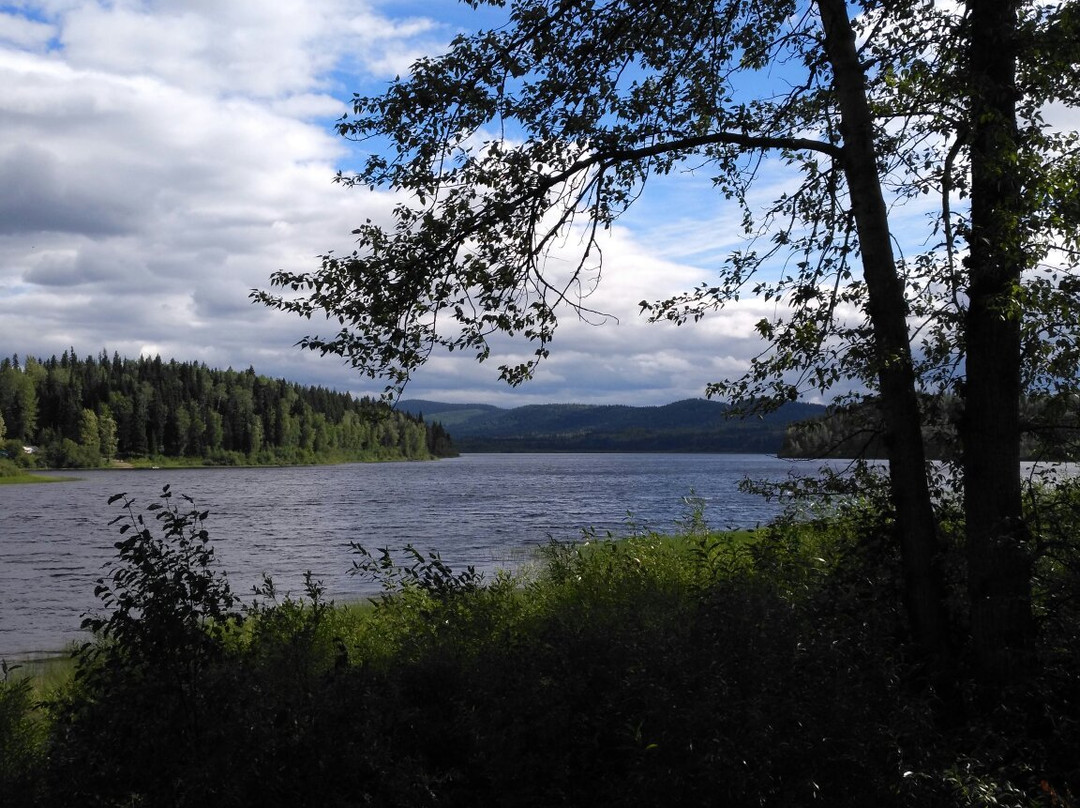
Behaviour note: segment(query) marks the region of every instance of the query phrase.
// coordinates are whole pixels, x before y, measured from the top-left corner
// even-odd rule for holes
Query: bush
[[[10,460],[0,458],[0,477],[14,477],[24,475],[26,471]]]
[[[10,439],[2,442],[3,451],[6,453],[6,460],[11,463],[22,469],[33,468],[36,464],[36,455],[25,452],[23,446],[23,441],[19,440]]]
[[[5,795],[5,804],[16,806],[33,804],[44,768],[44,757],[47,727],[35,702],[30,679],[11,676],[19,666],[0,660],[0,759],[0,794]]]
[[[78,651],[75,689],[59,707],[55,754],[57,800],[90,805],[139,798],[155,805],[182,805],[195,798],[216,778],[228,776],[204,758],[206,747],[228,705],[215,690],[214,681],[221,674],[226,635],[241,619],[225,576],[213,570],[213,552],[203,525],[206,515],[185,497],[190,509],[181,513],[167,485],[157,502],[150,504],[160,535],[134,509],[134,502],[121,493],[109,500],[122,502],[123,513],[114,520],[124,538],[116,543],[117,558],[94,589],[106,612],[84,618],[83,627],[94,632],[96,639]]]
[[[79,444],[67,437],[49,442],[41,452],[42,463],[49,468],[95,468],[102,465],[102,457],[97,446],[90,447]]]

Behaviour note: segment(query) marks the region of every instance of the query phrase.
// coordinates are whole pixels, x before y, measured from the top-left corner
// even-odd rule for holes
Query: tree
[[[4,416],[7,424],[9,438],[32,442],[37,425],[38,400],[29,369],[21,370],[17,361],[0,371],[0,411]]]
[[[1023,519],[1020,472],[1021,318],[1014,307],[1025,267],[1024,238],[1018,225],[1024,220],[1015,93],[1017,64],[1018,0],[970,3],[970,55],[967,66],[972,85],[969,144],[971,167],[967,307],[964,330],[966,348],[965,411],[963,423],[966,533],[969,601],[974,648],[985,671],[994,679],[1008,681],[1023,663],[1033,642],[1030,571],[1033,560]],[[1017,436],[1014,440],[998,441],[1000,435]]]
[[[503,27],[457,38],[444,56],[422,59],[378,97],[354,97],[353,116],[339,122],[340,134],[378,146],[357,174],[337,177],[345,186],[386,187],[402,194],[389,226],[368,220],[355,231],[359,247],[349,256],[326,255],[313,273],[276,272],[271,282],[284,293],[253,292],[259,302],[307,317],[322,313],[341,330],[302,339],[304,347],[341,356],[395,393],[435,348],[473,351],[480,361],[491,356],[491,334],[521,335],[535,346],[532,360],[499,368],[502,379],[520,384],[547,355],[560,309],[587,313],[587,292],[599,278],[602,233],[639,197],[648,181],[684,166],[709,168],[718,191],[742,209],[748,245],[718,269],[718,281],[669,299],[640,304],[653,320],[695,321],[748,293],[788,304],[756,327],[767,346],[744,376],[708,387],[745,408],[776,405],[809,389],[824,395],[851,385],[879,396],[912,633],[931,661],[947,668],[949,628],[938,558],[941,550],[927,473],[919,392],[955,391],[964,401],[962,448],[968,555],[975,573],[969,593],[975,649],[995,682],[1014,675],[1030,624],[1029,565],[1019,494],[1020,391],[1039,389],[1059,395],[1076,388],[1080,335],[1075,321],[1053,315],[1077,305],[1078,285],[1069,279],[1078,223],[1075,136],[1047,131],[1038,112],[1049,99],[1075,105],[1077,82],[1051,82],[1045,65],[1052,52],[1056,74],[1077,72],[1075,4],[1052,6],[993,0],[953,9],[918,0],[860,4],[854,18],[843,1],[688,4],[684,2],[516,0]],[[925,251],[899,257],[889,210],[917,203],[929,222]],[[763,165],[791,169],[793,187],[761,209],[749,197]],[[568,274],[546,259],[572,233],[583,246]],[[1018,359],[1023,349],[1044,357],[1051,373],[1027,374]],[[1057,245],[1057,270],[1044,260]]]
[[[98,416],[99,438],[100,451],[103,458],[110,461],[115,458],[118,451],[118,435],[117,424],[108,405],[103,404]]]
[[[81,410],[78,433],[79,438],[78,443],[83,446],[97,450],[100,448],[100,426],[97,414],[92,410],[85,408]]]

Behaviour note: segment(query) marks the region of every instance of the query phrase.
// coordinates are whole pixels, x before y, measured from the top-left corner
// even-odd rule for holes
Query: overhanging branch
[[[813,151],[825,154],[836,159],[842,159],[844,149],[836,144],[805,138],[766,136],[724,131],[710,134],[656,143],[636,148],[596,152],[585,158],[577,161],[565,170],[547,178],[545,186],[550,187],[565,181],[574,175],[597,164],[610,165],[678,151],[687,151],[711,145],[735,145],[751,150],[785,149],[793,151]]]

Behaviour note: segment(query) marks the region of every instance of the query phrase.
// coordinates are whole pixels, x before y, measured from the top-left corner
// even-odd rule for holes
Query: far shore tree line
[[[211,369],[204,364],[144,357],[129,359],[117,355],[79,358],[73,349],[47,359],[14,356],[0,360],[0,438],[6,459],[19,465],[59,468],[96,467],[115,461],[164,458],[220,465],[329,462],[352,460],[420,459],[454,454],[450,438],[440,424],[426,424],[423,417],[392,411],[384,403],[319,387],[311,387],[258,375],[252,367],[243,371]]]
[[[793,458],[852,458],[883,459],[888,457],[883,417],[880,404],[875,398],[854,404],[830,406],[824,415],[792,423],[786,429],[780,455]],[[1025,396],[1020,403],[1022,431],[1020,437],[1019,456],[1024,461],[1055,462],[1074,462],[1080,459],[1080,400],[1074,397]],[[923,396],[921,400],[924,421],[921,432],[928,457],[937,460],[958,460],[959,430],[963,417],[963,403],[957,396]]]

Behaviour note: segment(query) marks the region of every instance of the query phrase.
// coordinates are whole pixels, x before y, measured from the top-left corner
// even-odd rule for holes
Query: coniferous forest
[[[242,371],[212,369],[201,363],[164,361],[159,357],[121,358],[118,354],[79,358],[73,349],[46,360],[18,355],[0,360],[0,435],[7,458],[21,465],[56,468],[93,467],[126,462],[151,461],[215,465],[307,463],[428,458],[455,454],[449,437],[440,424],[426,424],[423,417],[394,411],[380,401],[258,375],[252,367]]]

